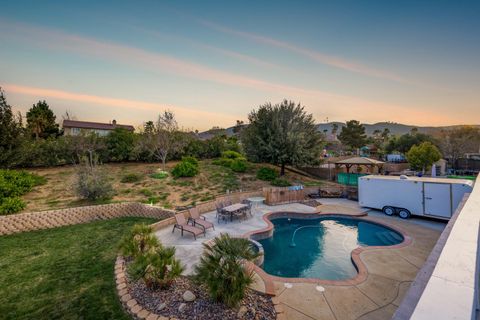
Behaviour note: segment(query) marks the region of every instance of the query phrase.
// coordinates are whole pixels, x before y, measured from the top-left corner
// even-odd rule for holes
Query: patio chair
[[[246,213],[252,217],[253,217],[252,210],[252,202],[246,199],[241,202],[243,204],[249,205],[248,206],[245,210]]]
[[[189,225],[188,226],[188,222],[183,214],[184,213],[179,213],[175,215],[175,218],[176,222],[173,228],[172,233],[177,229],[181,230],[181,234],[183,238],[184,231],[188,232],[193,234],[195,240],[196,240],[196,236],[202,234],[206,235],[204,229]]]
[[[190,216],[189,220],[192,222],[194,226],[198,226],[197,225],[201,227],[206,231],[206,229],[213,228],[215,231],[214,224],[208,221],[207,221],[205,217],[200,215],[200,214],[197,207],[192,207],[194,208],[189,209]]]
[[[223,209],[224,205],[222,202],[216,202],[215,207],[216,205],[216,214],[217,222],[220,223],[220,219],[227,220],[230,216],[230,214],[225,212]]]

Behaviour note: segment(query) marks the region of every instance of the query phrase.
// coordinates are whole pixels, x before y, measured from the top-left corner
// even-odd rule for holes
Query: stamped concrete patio
[[[414,218],[405,221],[396,217],[388,217],[376,211],[368,211],[368,216],[363,219],[389,224],[402,230],[412,238],[412,242],[407,246],[400,248],[384,248],[360,252],[360,258],[366,267],[368,273],[365,281],[352,285],[321,285],[314,283],[290,283],[286,285],[281,281],[273,282],[276,298],[283,307],[285,319],[390,319],[400,303],[407,290],[435,244],[445,224],[441,222],[437,222]],[[326,213],[337,213],[357,215],[367,211],[359,206],[357,202],[341,199],[320,199],[322,205],[316,208],[298,203],[271,207],[262,205],[255,209],[253,218],[242,221],[216,223],[215,212],[204,213],[206,219],[215,223],[215,230],[207,230],[206,237],[200,236],[195,241],[189,233],[182,237],[177,229],[173,235],[171,226],[155,232],[163,244],[176,247],[178,257],[186,267],[186,274],[191,274],[203,251],[202,244],[223,232],[235,236],[240,236],[252,231],[265,228],[267,224],[262,218],[266,213],[283,211],[309,213],[317,212]],[[257,274],[254,288],[260,291],[266,290],[263,282]]]

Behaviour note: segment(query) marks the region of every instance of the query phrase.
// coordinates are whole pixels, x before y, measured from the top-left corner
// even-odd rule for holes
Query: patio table
[[[248,205],[246,204],[236,203],[238,204],[233,204],[229,206],[224,207],[222,210],[230,214],[231,221],[233,220],[233,216],[235,212],[248,208]]]

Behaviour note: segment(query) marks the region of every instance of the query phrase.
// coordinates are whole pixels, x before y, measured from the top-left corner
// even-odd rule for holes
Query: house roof
[[[130,131],[134,131],[134,127],[130,125],[126,125],[111,123],[103,123],[91,122],[72,120],[64,120],[63,123],[63,127],[66,128],[73,128],[88,129],[109,130],[113,130],[116,128],[122,128]]]
[[[384,164],[384,162],[377,160],[369,158],[363,157],[354,157],[350,158],[335,162],[335,164],[338,164],[343,165],[341,164],[348,165],[377,165]]]

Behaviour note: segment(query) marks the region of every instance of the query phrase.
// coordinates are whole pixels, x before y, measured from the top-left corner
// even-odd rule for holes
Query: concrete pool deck
[[[283,314],[278,318],[295,319],[386,319],[391,318],[416,275],[426,260],[446,223],[413,218],[407,221],[396,217],[388,217],[376,211],[368,211],[368,216],[364,219],[386,224],[404,231],[411,237],[411,244],[398,248],[381,248],[359,252],[359,256],[366,268],[367,274],[364,280],[354,285],[327,285],[321,282],[296,282],[285,285],[285,281],[274,281],[273,286],[276,302],[283,306]],[[327,213],[347,214],[352,216],[364,214],[367,210],[358,206],[357,202],[341,199],[320,199],[321,205],[316,208],[297,203],[284,205],[272,206],[262,205],[255,209],[254,217],[243,221],[225,222],[217,223],[214,212],[203,214],[207,219],[215,223],[215,230],[208,230],[205,237],[201,236],[194,240],[192,236],[187,234],[182,238],[178,230],[172,235],[172,227],[167,227],[155,232],[163,244],[176,247],[178,257],[186,267],[186,274],[193,274],[194,265],[198,262],[203,250],[202,243],[211,239],[222,233],[239,236],[268,227],[262,216],[272,212]],[[256,275],[255,289],[265,291],[265,283]]]

